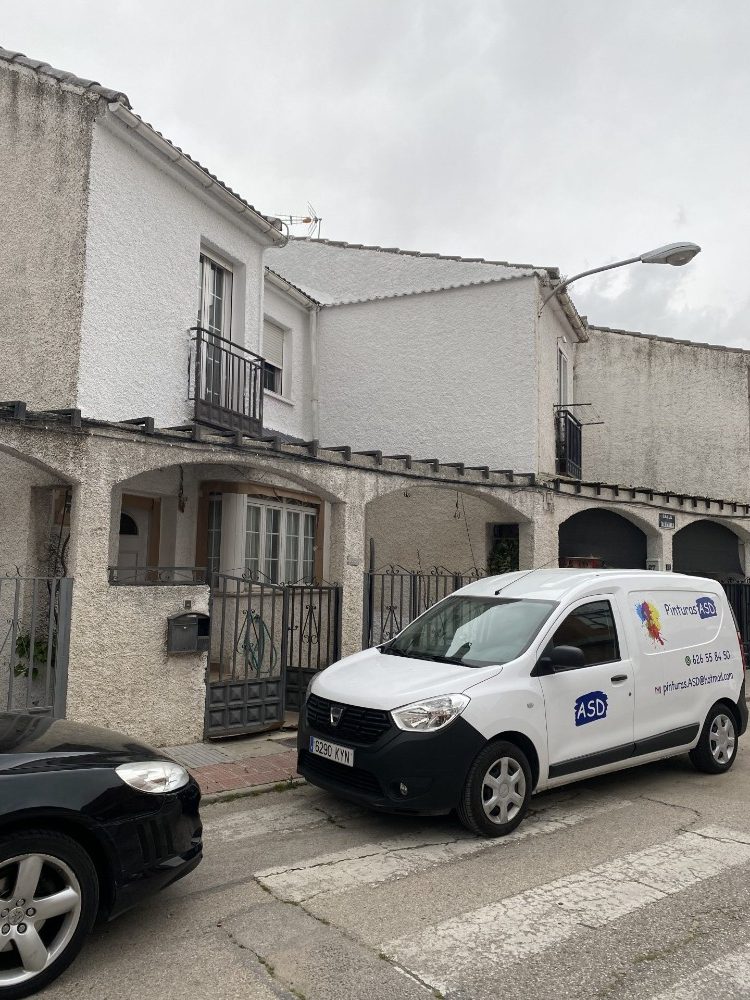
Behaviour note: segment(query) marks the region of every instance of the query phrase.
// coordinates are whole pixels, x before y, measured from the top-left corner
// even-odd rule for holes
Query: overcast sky
[[[565,275],[682,239],[698,242],[704,252],[682,269],[637,265],[573,286],[573,298],[592,323],[750,348],[750,238],[750,142],[746,110],[750,93],[750,4],[745,0],[627,0],[230,0],[47,0],[0,0],[0,44],[127,93],[135,110],[265,213],[302,214],[310,201],[322,218],[322,235],[332,239],[558,266]]]

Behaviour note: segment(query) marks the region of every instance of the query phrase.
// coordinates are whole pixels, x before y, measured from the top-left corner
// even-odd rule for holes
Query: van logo
[[[636,604],[635,609],[638,616],[648,635],[654,644],[664,646],[665,642],[661,629],[661,617],[658,609],[652,602],[644,601]]]
[[[606,718],[608,707],[608,699],[606,694],[601,691],[593,691],[578,697],[575,702],[574,713],[576,727],[584,725],[601,719]]]
[[[330,722],[333,727],[337,727],[340,722],[343,714],[343,706],[337,705],[332,705],[330,708]]]
[[[706,596],[697,599],[696,603],[700,619],[704,619],[714,617],[718,614],[715,602],[712,598]]]

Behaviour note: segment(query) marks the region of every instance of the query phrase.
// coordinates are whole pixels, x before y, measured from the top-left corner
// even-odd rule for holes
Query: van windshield
[[[556,606],[555,602],[525,599],[464,596],[452,596],[442,601],[404,629],[400,634],[380,648],[381,653],[458,664],[468,667],[476,667],[508,663],[526,650]]]

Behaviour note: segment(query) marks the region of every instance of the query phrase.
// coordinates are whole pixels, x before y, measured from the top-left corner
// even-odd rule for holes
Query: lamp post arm
[[[558,295],[572,283],[580,278],[609,270],[641,261],[641,256],[631,258],[581,272],[568,278],[549,292],[542,302],[538,312],[538,317],[541,316],[542,311],[547,303],[554,297]]]

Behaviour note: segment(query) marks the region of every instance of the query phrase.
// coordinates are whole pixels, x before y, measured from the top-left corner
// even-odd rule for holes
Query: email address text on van
[[[676,681],[669,681],[662,685],[655,685],[654,689],[656,694],[666,695],[670,693],[713,684],[722,683],[733,680],[734,675],[731,671],[718,674],[703,674],[688,678]]]

